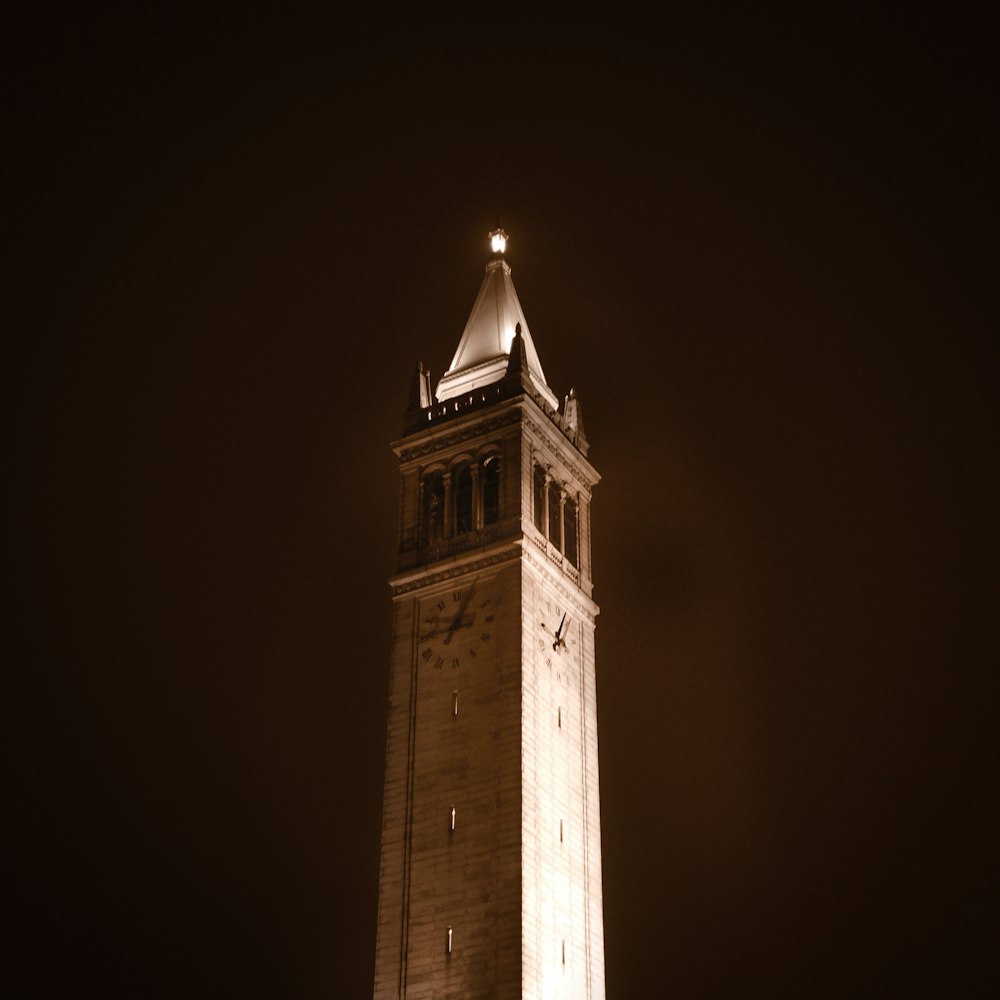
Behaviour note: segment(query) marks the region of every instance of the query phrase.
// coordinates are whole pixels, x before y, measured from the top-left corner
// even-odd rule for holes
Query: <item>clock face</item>
[[[550,596],[544,595],[536,599],[536,635],[534,641],[536,661],[543,665],[560,683],[575,684],[579,679],[579,626],[566,606]]]
[[[496,641],[495,626],[498,595],[493,581],[484,582],[477,579],[424,599],[419,607],[418,656],[421,663],[438,670],[451,669],[472,665],[490,653]]]

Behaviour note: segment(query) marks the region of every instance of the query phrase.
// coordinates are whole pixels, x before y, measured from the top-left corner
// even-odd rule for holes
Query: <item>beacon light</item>
[[[502,229],[498,229],[488,234],[491,241],[491,248],[493,253],[503,254],[505,252],[507,240],[507,235]]]

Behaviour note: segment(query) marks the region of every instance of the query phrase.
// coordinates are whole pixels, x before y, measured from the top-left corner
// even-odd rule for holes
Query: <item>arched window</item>
[[[454,475],[453,482],[455,510],[455,535],[465,534],[473,530],[474,526],[473,511],[473,490],[472,469],[466,465],[459,468]]]
[[[548,491],[548,537],[551,543],[559,547],[561,543],[560,530],[560,488],[556,482],[550,481]]]
[[[575,567],[579,567],[578,549],[577,510],[577,503],[571,498],[567,497],[564,507],[564,552],[570,563]]]
[[[435,474],[426,479],[424,485],[423,509],[424,521],[424,534],[426,542],[437,542],[443,538],[444,515],[444,483],[441,474]]]
[[[544,521],[544,507],[545,473],[543,469],[536,464],[533,471],[533,521],[534,525],[539,531],[544,533],[545,528]]]
[[[481,474],[482,481],[483,519],[484,526],[498,523],[500,518],[500,461],[498,455],[489,455],[483,460]]]

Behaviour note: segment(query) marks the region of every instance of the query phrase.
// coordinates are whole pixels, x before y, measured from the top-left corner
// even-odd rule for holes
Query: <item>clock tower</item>
[[[599,476],[589,461],[579,402],[572,391],[561,402],[548,385],[505,260],[507,235],[499,229],[490,234],[492,257],[453,359],[432,396],[430,374],[417,365],[402,437],[392,444],[400,469],[399,551],[392,588],[393,616],[374,995],[376,999],[597,1000],[605,996],[594,628],[598,609],[591,596],[590,502]]]

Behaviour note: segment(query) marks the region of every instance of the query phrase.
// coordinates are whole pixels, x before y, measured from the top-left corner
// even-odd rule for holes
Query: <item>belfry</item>
[[[374,994],[376,999],[597,1000],[605,996],[594,630],[598,609],[592,598],[590,504],[599,476],[589,461],[579,402],[572,391],[561,403],[548,385],[505,258],[507,235],[499,229],[490,234],[492,257],[454,357],[432,396],[430,374],[417,365],[401,438],[392,444],[400,469],[398,569],[391,580],[393,614]]]

